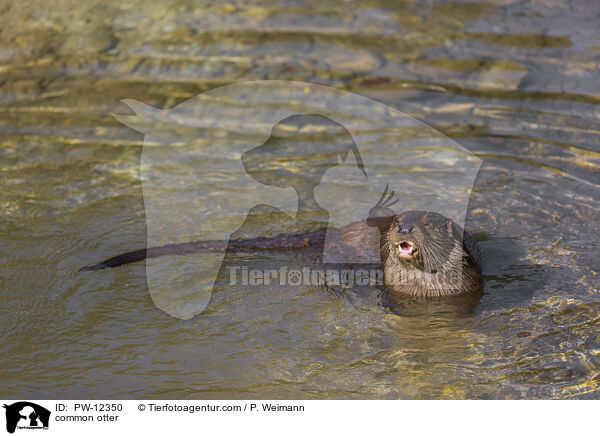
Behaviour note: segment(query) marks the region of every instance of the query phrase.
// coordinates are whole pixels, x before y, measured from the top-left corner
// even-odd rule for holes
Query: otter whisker
[[[380,235],[380,243],[381,251],[380,256],[382,259],[388,256],[390,251],[390,244],[385,235]]]
[[[430,271],[434,269],[432,264],[433,257],[434,257],[430,250],[427,247],[423,246],[422,248],[421,246],[422,252],[422,256],[426,269]]]
[[[439,268],[443,263],[444,258],[436,253],[436,249],[424,244],[422,248],[424,255],[423,257],[428,269],[432,271]]]
[[[428,265],[429,272],[431,272],[440,268],[442,264],[442,262],[440,262],[440,259],[435,257],[431,255],[431,252],[430,252],[427,263]]]

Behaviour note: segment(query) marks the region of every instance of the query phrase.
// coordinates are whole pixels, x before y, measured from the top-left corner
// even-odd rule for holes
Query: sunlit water
[[[120,2],[57,2],[50,10],[19,2],[1,5],[0,54],[0,131],[2,256],[0,325],[3,334],[0,397],[48,398],[600,398],[600,284],[598,266],[600,223],[600,63],[599,6],[596,1],[474,2],[330,2],[245,3]],[[146,231],[139,168],[143,136],[118,123],[111,114],[128,112],[118,101],[130,97],[160,108],[172,107],[208,89],[235,81],[279,79],[321,83],[367,96],[397,108],[443,132],[484,160],[469,207],[467,226],[480,242],[487,258],[485,294],[472,316],[463,317],[426,307],[414,316],[398,316],[360,293],[338,295],[319,289],[215,289],[213,305],[201,315],[184,322],[156,309],[149,296],[143,263],[90,273],[78,272],[79,268],[118,253],[145,247]],[[239,262],[266,262],[270,260],[240,256]]]

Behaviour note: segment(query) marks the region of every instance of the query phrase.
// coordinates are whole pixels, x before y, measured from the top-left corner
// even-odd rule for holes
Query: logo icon
[[[7,405],[2,405],[6,410],[6,428],[9,433],[14,433],[16,428],[23,429],[48,429],[50,416],[51,412],[43,407],[31,402],[22,401]]]

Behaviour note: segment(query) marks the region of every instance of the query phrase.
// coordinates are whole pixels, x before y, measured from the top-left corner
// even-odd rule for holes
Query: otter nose
[[[409,235],[412,233],[413,229],[413,228],[411,225],[409,228],[405,228],[401,227],[398,228],[398,232],[405,235]]]

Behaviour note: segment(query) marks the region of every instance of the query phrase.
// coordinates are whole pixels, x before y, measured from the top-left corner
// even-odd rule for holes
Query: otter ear
[[[136,115],[132,116],[115,114],[112,114],[118,121],[131,128],[142,133],[148,133],[150,130],[152,125],[158,118],[162,110],[153,107],[132,99],[124,99],[120,101],[130,107]]]

